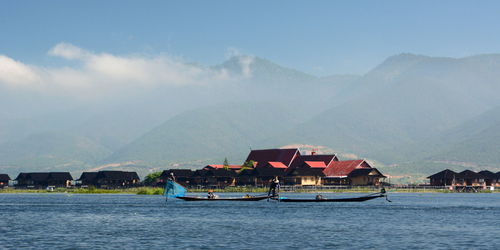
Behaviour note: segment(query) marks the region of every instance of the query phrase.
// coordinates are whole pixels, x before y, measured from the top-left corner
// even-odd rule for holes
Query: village
[[[163,187],[169,177],[174,176],[177,182],[188,188],[216,188],[223,189],[227,187],[267,187],[273,178],[278,177],[284,187],[356,187],[360,186],[369,187],[391,187],[390,183],[385,182],[386,176],[363,159],[353,160],[340,160],[336,154],[318,154],[313,151],[309,154],[301,154],[298,148],[289,149],[267,149],[251,150],[244,163],[240,165],[218,164],[211,164],[197,170],[185,169],[165,169],[156,180],[148,183],[142,182],[136,172],[109,170],[94,172],[83,172],[78,179],[74,179],[69,172],[27,172],[19,173],[15,179],[11,179],[7,174],[0,174],[0,188],[10,187],[19,189],[86,188],[92,187],[106,189],[126,188],[142,186],[150,186]],[[500,172],[496,173],[485,170],[478,173],[468,170],[457,173],[447,169],[428,177],[430,183],[418,185],[422,187],[437,188],[460,192],[476,192],[482,190],[493,190],[500,185]]]

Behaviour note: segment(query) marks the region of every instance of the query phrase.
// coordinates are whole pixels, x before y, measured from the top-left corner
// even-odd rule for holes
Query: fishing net
[[[184,196],[187,190],[181,185],[173,181],[169,180],[168,180],[166,184],[165,189],[164,196],[168,197],[166,198],[182,197]]]

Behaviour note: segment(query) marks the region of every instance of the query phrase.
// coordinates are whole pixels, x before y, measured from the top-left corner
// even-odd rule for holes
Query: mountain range
[[[480,55],[462,58],[443,58],[409,54],[401,54],[390,57],[364,75],[339,75],[318,77],[279,65],[260,57],[238,56],[212,68],[241,78],[230,82],[202,84],[193,86],[160,87],[133,97],[89,104],[73,103],[69,100],[50,100],[34,108],[20,100],[33,100],[25,94],[11,93],[2,102],[0,125],[0,172],[14,173],[21,170],[66,170],[77,172],[110,164],[126,163],[144,174],[153,169],[180,167],[196,168],[208,163],[221,163],[226,156],[233,164],[241,163],[251,148],[265,148],[296,144],[324,146],[344,155],[351,154],[374,161],[387,175],[422,177],[445,168],[460,170],[466,168],[500,170],[500,88],[500,54]]]

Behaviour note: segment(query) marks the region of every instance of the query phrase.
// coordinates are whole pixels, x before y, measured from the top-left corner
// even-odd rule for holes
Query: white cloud
[[[23,86],[32,84],[36,84],[39,80],[39,77],[35,71],[30,67],[20,62],[14,60],[4,55],[0,55],[0,83],[6,83],[7,85],[16,86],[16,85]]]
[[[251,66],[253,63],[255,59],[255,57],[251,55],[247,55],[242,53],[239,49],[232,47],[230,47],[226,49],[225,55],[226,59],[237,58],[239,66],[240,66],[241,70],[242,77],[247,78],[251,77],[252,75],[252,70]]]
[[[250,56],[240,56],[239,58],[239,62],[241,67],[243,76],[247,78],[252,76],[252,73],[251,66],[254,61],[254,57]]]
[[[50,50],[49,50],[48,54],[53,56],[57,56],[68,59],[75,59],[84,57],[87,53],[87,52],[78,47],[68,43],[59,43]]]
[[[51,92],[61,93],[65,95],[72,94],[82,95],[87,94],[91,95],[108,91],[114,91],[150,88],[156,86],[176,86],[206,84],[229,81],[248,76],[251,72],[249,67],[250,61],[242,58],[241,65],[243,70],[241,76],[230,76],[225,69],[215,70],[210,68],[184,63],[182,60],[164,55],[153,56],[137,55],[130,55],[124,56],[105,53],[94,53],[68,43],[59,43],[48,51],[49,55],[75,61],[77,66],[46,67],[24,64],[6,56],[0,55],[0,84],[16,87],[22,87]]]

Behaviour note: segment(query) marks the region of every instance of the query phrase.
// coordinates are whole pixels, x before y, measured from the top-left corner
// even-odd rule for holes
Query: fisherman
[[[175,181],[175,177],[173,172],[170,172],[170,177],[169,175],[168,180]]]
[[[175,177],[173,172],[170,172],[170,174],[167,178],[168,182],[169,181],[175,182]],[[166,191],[169,192],[167,191],[169,186],[171,187],[172,185],[172,183],[167,182],[167,184]],[[168,196],[166,196],[166,203],[168,200]]]
[[[215,199],[216,198],[215,194],[214,194],[212,189],[209,189],[208,192],[207,198],[210,199]]]
[[[280,186],[278,176],[275,176],[273,180],[272,180],[270,184],[270,188],[268,192],[268,196],[270,196],[275,197],[279,191]]]

